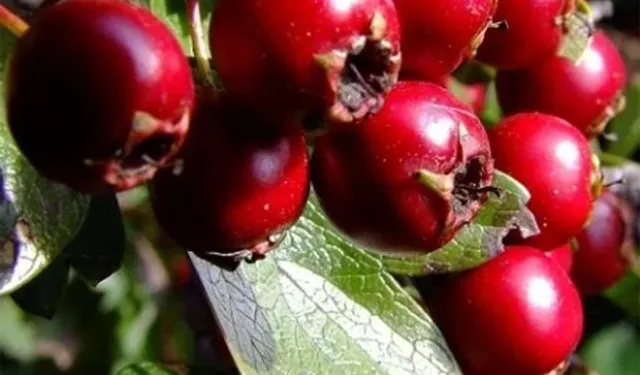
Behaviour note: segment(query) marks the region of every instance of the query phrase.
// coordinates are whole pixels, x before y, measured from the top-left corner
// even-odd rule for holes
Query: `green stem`
[[[598,155],[600,160],[603,165],[608,166],[620,166],[630,162],[629,160],[621,156],[616,155],[611,153],[603,152]]]
[[[194,54],[199,72],[203,79],[212,86],[215,87],[215,82],[212,70],[210,64],[207,51],[206,39],[204,35],[204,29],[202,23],[202,19],[199,4],[199,0],[186,0],[187,11],[190,27],[190,31]]]
[[[453,191],[454,185],[453,176],[435,173],[427,170],[422,169],[415,173],[415,178],[424,186],[437,193],[441,196],[445,198],[451,197],[450,196]]]
[[[27,23],[4,6],[0,4],[0,25],[7,29],[11,32],[18,37],[22,36],[26,32],[29,27]]]

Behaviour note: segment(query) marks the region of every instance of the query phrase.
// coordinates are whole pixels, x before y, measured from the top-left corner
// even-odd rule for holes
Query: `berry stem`
[[[0,4],[0,25],[12,32],[15,36],[19,37],[26,32],[29,27],[27,23],[11,11],[6,7]]]
[[[190,27],[190,31],[192,42],[194,56],[197,64],[198,70],[203,79],[212,86],[217,89],[213,74],[207,54],[206,40],[205,40],[199,3],[199,0],[186,0],[187,11]]]

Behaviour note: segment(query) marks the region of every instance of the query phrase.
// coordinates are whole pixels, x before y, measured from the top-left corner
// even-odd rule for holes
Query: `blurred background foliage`
[[[122,258],[122,267],[93,289],[75,274],[69,274],[65,289],[55,289],[55,281],[46,295],[29,295],[28,287],[19,295],[0,297],[0,375],[115,374],[130,364],[146,361],[162,364],[168,373],[186,373],[185,364],[190,364],[189,374],[235,374],[236,370],[208,306],[197,285],[184,252],[158,230],[150,210],[145,189],[141,188],[118,195],[118,207],[106,203],[91,212],[84,231],[102,232],[99,242],[73,244],[65,251],[72,252],[74,246],[101,247],[106,262],[110,261],[117,265]],[[640,281],[637,276],[630,274],[604,294],[586,299],[586,330],[579,352],[585,364],[602,375],[640,375]],[[615,166],[627,158],[640,163],[640,4],[639,0],[615,0],[615,15],[604,20],[602,25],[617,42],[627,61],[630,74],[626,109],[609,127],[610,136],[600,141],[605,164]],[[500,112],[490,86],[484,106],[484,113],[487,121],[496,121]],[[69,269],[63,266],[39,276],[33,283],[48,283],[54,278],[67,277]],[[26,16],[36,1],[0,0],[21,8]],[[151,366],[140,365],[122,371],[123,374],[152,374]],[[47,316],[47,303],[56,312],[50,319],[25,312],[30,311]],[[167,15],[171,15],[171,6],[181,7],[181,0],[168,1]],[[0,48],[8,37],[0,30]],[[40,301],[35,305],[29,305],[29,298]],[[610,2],[593,1],[606,7]],[[640,184],[631,187],[640,192]]]

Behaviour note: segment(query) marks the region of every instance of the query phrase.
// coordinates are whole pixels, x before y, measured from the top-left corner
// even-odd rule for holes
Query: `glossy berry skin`
[[[483,43],[478,50],[477,59],[496,68],[506,70],[520,69],[534,64],[555,53],[560,44],[563,33],[563,26],[560,18],[574,8],[574,0],[523,0],[519,1],[499,1],[497,10],[494,17],[495,21],[506,21],[509,29],[498,28],[488,30]]]
[[[401,75],[415,79],[436,82],[441,76],[450,74],[465,60],[474,56],[478,47],[483,40],[485,31],[492,21],[492,17],[496,9],[497,1],[493,0],[466,0],[453,2],[442,0],[430,1],[408,0],[394,0],[399,16],[402,33],[402,47],[403,59]]]
[[[476,268],[447,279],[435,288],[428,305],[431,314],[453,352],[465,375],[539,375],[548,373],[566,359],[576,348],[583,332],[583,312],[580,297],[568,275],[560,266],[537,249],[526,247],[508,248],[504,252]]]
[[[152,207],[159,223],[166,233],[182,246],[197,252],[208,252],[227,253],[246,249],[259,253],[270,248],[263,246],[270,241],[269,237],[289,227],[299,218],[306,202],[310,186],[308,156],[303,133],[300,127],[293,126],[277,127],[267,124],[256,114],[224,97],[221,101],[204,100],[198,105],[189,135],[179,155],[183,162],[180,174],[170,170],[160,170],[150,185]]]
[[[160,166],[167,164],[180,147],[187,131],[194,100],[194,87],[188,62],[171,31],[147,10],[123,1],[101,0],[66,0],[45,9],[36,17],[28,30],[17,42],[9,63],[7,79],[7,115],[9,126],[17,144],[30,163],[44,176],[83,192],[94,193],[125,190],[150,179]]]
[[[537,111],[552,114],[568,121],[589,137],[597,136],[603,131],[606,124],[618,111],[622,93],[626,83],[626,70],[623,59],[612,41],[601,31],[597,31],[581,59],[575,64],[566,58],[554,55],[523,70],[499,72],[497,76],[497,92],[502,109],[507,114],[531,111]]]
[[[569,242],[549,251],[546,251],[545,254],[546,255],[555,261],[568,273],[570,273],[573,266],[574,259],[574,255],[575,251],[573,247]]]
[[[500,124],[489,133],[496,168],[512,176],[526,187],[531,195],[528,206],[536,218],[541,233],[526,239],[523,243],[545,250],[549,250],[566,243],[581,231],[587,222],[592,207],[592,164],[591,153],[588,141],[577,129],[567,122],[554,116],[537,113],[523,113],[504,118]]]
[[[400,32],[396,10],[391,0],[297,0],[240,0],[220,2],[213,16],[210,32],[210,44],[216,69],[229,93],[245,103],[251,103],[263,113],[275,117],[290,113],[303,114],[310,112],[346,122],[362,117],[379,107],[385,94],[396,81],[400,67]],[[353,74],[353,67],[360,73],[361,79]]]
[[[385,106],[378,112],[356,126],[348,126],[317,137],[312,162],[312,181],[321,205],[330,219],[342,233],[371,250],[392,253],[425,253],[438,248],[451,239],[462,225],[473,218],[486,196],[482,189],[490,185],[492,180],[493,165],[487,137],[483,127],[471,110],[438,85],[424,82],[399,82],[388,95]],[[420,169],[437,175],[448,188],[430,188],[416,177]],[[466,198],[470,200],[465,204],[460,202]]]
[[[632,254],[635,250],[631,223],[625,216],[625,203],[606,189],[601,196],[595,201],[592,215],[589,225],[577,236],[578,248],[574,257],[574,266],[572,272],[572,277],[579,290],[586,295],[599,293],[611,286],[623,277],[628,268],[628,263],[625,258],[625,250]]]

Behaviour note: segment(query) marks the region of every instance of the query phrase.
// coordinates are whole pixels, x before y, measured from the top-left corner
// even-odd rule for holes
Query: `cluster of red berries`
[[[434,0],[269,0],[221,0],[213,14],[209,38],[214,65],[226,90],[222,93],[195,86],[188,61],[169,29],[146,10],[120,0],[63,0],[39,13],[17,44],[9,64],[7,100],[9,126],[18,146],[32,165],[46,177],[87,193],[117,192],[150,181],[151,201],[160,226],[181,245],[206,255],[259,256],[273,248],[282,233],[301,216],[312,183],[323,210],[340,233],[369,250],[397,254],[428,253],[448,243],[464,225],[473,220],[492,188],[494,167],[519,180],[532,193],[529,207],[539,223],[540,234],[524,239],[517,233],[509,234],[507,251],[478,268],[449,279],[433,297],[432,311],[467,374],[543,375],[558,366],[575,349],[582,332],[582,312],[577,290],[567,273],[572,259],[566,245],[576,236],[580,248],[573,260],[572,275],[582,289],[593,293],[613,283],[625,268],[618,256],[626,240],[624,218],[608,192],[601,196],[602,184],[597,158],[592,155],[588,139],[597,135],[620,106],[626,71],[614,45],[583,16],[573,0]],[[508,116],[489,133],[473,110],[438,84],[466,60],[475,58],[498,69],[497,85],[500,102]],[[586,49],[575,62],[558,53],[576,16],[590,34]],[[306,134],[313,137],[313,156],[309,158]]]

